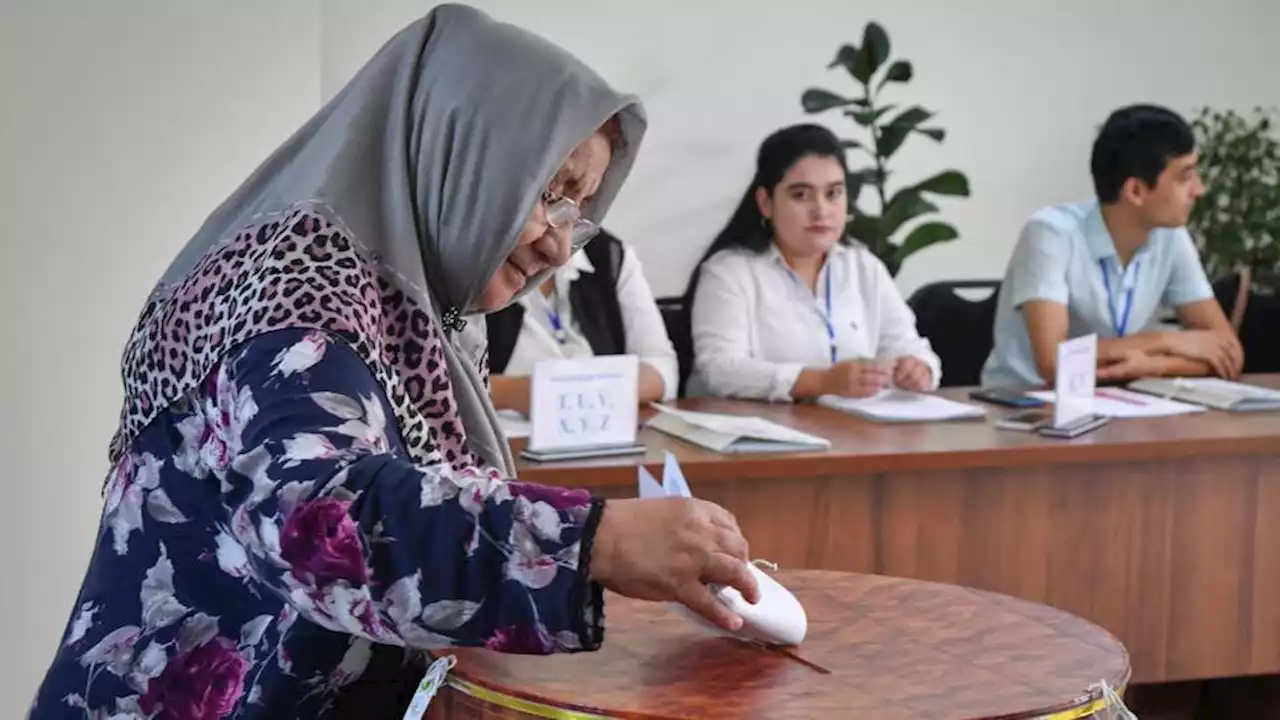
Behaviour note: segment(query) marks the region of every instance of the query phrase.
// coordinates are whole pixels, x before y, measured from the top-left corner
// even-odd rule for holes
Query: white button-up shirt
[[[812,292],[792,271],[774,245],[761,254],[740,248],[718,252],[703,265],[691,317],[697,368],[690,387],[719,396],[787,401],[798,376],[806,368],[824,369],[842,360],[859,359],[890,361],[906,356],[918,357],[930,367],[935,389],[941,377],[941,363],[928,341],[917,333],[915,316],[902,297],[884,264],[863,246],[837,245],[829,251]]]
[[[549,297],[536,290],[525,295],[518,301],[524,308],[521,330],[503,374],[531,375],[537,362],[544,359],[590,357],[595,354],[574,316],[569,299],[570,285],[583,273],[595,273],[595,268],[584,252],[576,252],[568,264],[554,274],[555,290]],[[625,353],[637,355],[640,361],[652,367],[663,379],[663,400],[670,400],[675,396],[678,384],[678,364],[677,357],[651,289],[644,276],[640,262],[630,247],[624,246],[616,287],[625,336]],[[557,313],[564,332],[564,343],[557,341],[551,317]]]

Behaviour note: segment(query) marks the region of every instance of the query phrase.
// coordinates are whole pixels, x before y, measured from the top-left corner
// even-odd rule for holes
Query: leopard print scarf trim
[[[170,404],[197,386],[231,347],[273,330],[302,327],[320,330],[309,337],[321,353],[329,332],[346,340],[374,373],[393,407],[401,435],[415,461],[428,465],[447,461],[457,470],[481,468],[492,476],[498,474],[469,449],[447,367],[442,333],[431,314],[406,294],[395,277],[389,277],[338,224],[314,210],[296,210],[264,220],[209,251],[181,281],[154,294],[142,312],[123,356],[125,400],[109,454],[113,467],[140,431]],[[487,362],[481,356],[477,369],[487,388]]]

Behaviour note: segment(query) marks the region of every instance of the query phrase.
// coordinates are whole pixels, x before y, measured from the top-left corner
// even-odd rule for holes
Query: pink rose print
[[[280,537],[280,556],[291,568],[295,576],[317,587],[325,587],[344,580],[354,587],[361,587],[367,583],[368,571],[358,528],[349,514],[350,503],[328,498],[299,505],[285,520]]]
[[[250,664],[237,650],[235,642],[219,637],[171,659],[162,674],[149,682],[146,693],[139,699],[139,707],[150,716],[159,711],[154,720],[218,720],[231,714],[243,694],[245,676]]]
[[[546,654],[552,652],[554,645],[553,640],[541,625],[536,623],[531,625],[512,626],[497,629],[485,642],[485,648],[497,652],[517,654]]]
[[[508,486],[511,494],[516,497],[525,497],[530,503],[542,501],[556,510],[564,510],[582,507],[587,505],[592,501],[589,491],[545,486],[537,484],[516,482],[509,482]]]

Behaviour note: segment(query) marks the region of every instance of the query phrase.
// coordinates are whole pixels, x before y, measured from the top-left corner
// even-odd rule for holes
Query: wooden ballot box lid
[[[1050,718],[1057,720],[1087,717],[1104,706],[1100,694],[1090,689],[1103,681],[1120,691],[1130,677],[1127,650],[1108,632],[1090,622],[1052,608],[990,592],[918,580],[828,571],[801,570],[776,572],[777,579],[797,596],[808,614],[808,633],[802,645],[784,651],[767,649],[706,630],[669,604],[650,603],[607,595],[605,645],[597,652],[544,656],[507,655],[479,649],[453,649],[435,654],[453,654],[458,659],[446,686],[432,704],[427,718],[703,718]]]

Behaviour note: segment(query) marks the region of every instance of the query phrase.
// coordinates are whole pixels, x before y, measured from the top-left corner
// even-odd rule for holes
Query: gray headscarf
[[[620,119],[624,142],[615,152],[596,195],[583,205],[583,214],[599,223],[630,171],[647,122],[637,99],[617,92],[575,57],[540,37],[466,6],[446,3],[395,35],[326,106],[272,155],[207,220],[163,275],[162,286],[181,281],[206,252],[265,214],[312,204],[333,216],[402,281],[402,289],[430,311],[436,321],[468,311],[514,247],[526,219],[568,154],[613,116]],[[466,355],[476,350],[477,322],[467,333],[447,332],[446,357],[459,410],[472,450],[510,475],[514,464],[483,381]]]

